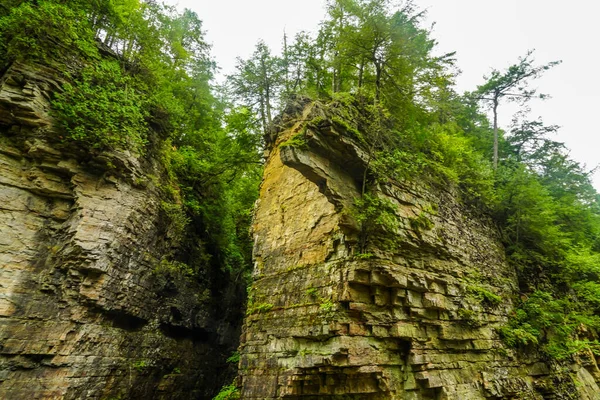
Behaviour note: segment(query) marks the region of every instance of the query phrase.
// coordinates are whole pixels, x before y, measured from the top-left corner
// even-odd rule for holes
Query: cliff
[[[218,390],[227,368],[224,358],[237,346],[243,290],[233,284],[217,283],[219,276],[209,276],[202,281],[168,272],[166,256],[177,252],[178,244],[171,236],[169,220],[161,208],[162,196],[158,188],[164,180],[164,171],[152,152],[143,157],[124,152],[88,153],[83,149],[62,142],[49,112],[51,96],[62,84],[57,71],[41,66],[15,63],[2,74],[0,86],[0,398],[17,399],[206,398]]]
[[[506,347],[497,332],[513,310],[513,299],[518,293],[516,271],[507,263],[497,228],[487,216],[466,205],[451,185],[444,187],[423,182],[370,181],[371,195],[391,208],[397,223],[390,228],[375,220],[361,222],[356,206],[365,186],[365,170],[370,160],[369,150],[335,114],[335,106],[302,100],[289,106],[272,137],[253,226],[255,267],[242,338],[239,382],[243,399],[342,399],[598,399],[600,375],[594,355],[579,358],[577,362],[560,364],[548,360],[535,351],[522,352]],[[368,245],[364,244],[365,225],[371,229]]]
[[[340,117],[341,103],[324,104],[300,98],[288,106],[268,142],[269,150],[253,224],[255,265],[242,336],[239,380],[242,399],[304,398],[309,399],[598,399],[600,374],[594,354],[579,354],[572,363],[552,361],[534,350],[526,352],[506,347],[498,332],[514,310],[513,300],[518,294],[516,271],[507,263],[497,228],[484,213],[465,203],[457,189],[416,180],[402,182],[375,178],[365,172],[373,157],[362,135]],[[141,156],[125,151],[92,152],[61,140],[49,110],[51,96],[63,85],[54,69],[15,63],[0,78],[0,266],[0,397],[12,399],[47,398],[80,399],[139,398],[176,399],[209,398],[228,377],[225,359],[238,342],[243,289],[215,271],[200,278],[174,272],[169,260],[184,250],[173,234],[173,222],[163,208],[164,196],[160,188],[168,180],[157,151]],[[360,202],[368,186],[372,209],[361,209]]]

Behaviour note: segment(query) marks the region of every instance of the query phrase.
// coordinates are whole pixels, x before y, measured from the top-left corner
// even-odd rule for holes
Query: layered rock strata
[[[223,355],[235,346],[239,334],[226,309],[239,306],[225,297],[215,300],[210,287],[185,278],[161,274],[159,266],[165,254],[172,254],[173,242],[168,239],[168,222],[161,210],[161,199],[151,176],[160,181],[161,172],[158,164],[149,157],[143,160],[126,153],[106,153],[93,158],[80,149],[57,146],[58,133],[54,131],[49,102],[53,92],[60,89],[56,71],[40,66],[13,64],[1,77],[0,86],[0,399],[182,399],[207,398],[217,390],[224,366]]]
[[[360,230],[353,216],[353,200],[360,197],[369,156],[359,140],[322,105],[305,101],[290,107],[276,135],[272,137],[253,228],[255,265],[254,276],[242,338],[239,382],[243,399],[465,399],[599,399],[598,370],[593,356],[572,365],[559,366],[544,362],[538,354],[523,355],[505,347],[496,330],[506,321],[513,307],[511,299],[517,290],[515,271],[507,264],[496,227],[486,217],[465,206],[451,189],[417,183],[379,182],[372,192],[392,206],[398,222],[393,232],[371,239],[367,250],[361,247]]]

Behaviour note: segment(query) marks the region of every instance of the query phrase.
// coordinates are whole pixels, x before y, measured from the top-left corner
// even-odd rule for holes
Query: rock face
[[[218,389],[224,368],[223,355],[235,347],[239,332],[227,311],[241,305],[224,296],[215,300],[211,288],[181,277],[166,276],[157,268],[164,254],[170,254],[174,244],[169,240],[167,221],[160,209],[161,199],[155,185],[145,177],[151,173],[160,180],[161,170],[152,159],[140,160],[128,154],[105,154],[92,160],[83,153],[55,146],[48,138],[56,137],[48,111],[50,94],[59,87],[55,71],[38,66],[14,64],[2,75],[0,86],[0,399],[66,399],[153,398],[176,399],[207,398]]]
[[[461,399],[600,399],[598,367],[592,355],[573,365],[559,366],[544,362],[538,354],[521,355],[503,345],[496,329],[506,320],[513,307],[511,299],[516,292],[516,272],[506,263],[496,228],[488,219],[465,206],[450,189],[392,182],[379,184],[373,192],[392,206],[399,222],[391,236],[371,239],[367,251],[361,249],[360,232],[351,212],[354,199],[360,196],[367,155],[343,125],[335,122],[326,106],[305,101],[290,108],[277,135],[273,136],[254,221],[255,269],[241,345],[240,378],[242,399]]]

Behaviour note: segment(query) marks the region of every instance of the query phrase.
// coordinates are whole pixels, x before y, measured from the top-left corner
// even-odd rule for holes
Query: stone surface
[[[510,299],[517,290],[515,271],[507,264],[497,230],[488,218],[465,206],[449,188],[393,182],[378,185],[376,193],[394,204],[399,223],[391,241],[373,239],[367,253],[359,254],[358,225],[351,220],[353,199],[359,196],[366,155],[335,123],[320,123],[317,129],[310,122],[316,117],[331,122],[330,110],[321,104],[304,101],[289,108],[278,129],[269,139],[270,149],[253,224],[255,269],[242,338],[239,382],[243,399],[454,399],[599,399],[597,367],[592,355],[587,363],[575,364],[571,372],[546,363],[535,354],[523,355],[504,347],[496,330],[507,318],[513,307]],[[486,304],[472,295],[474,286],[500,295],[502,302],[496,305]],[[299,147],[287,146],[284,142],[301,133],[308,145]],[[426,217],[432,224],[415,224]]]
[[[155,270],[165,254],[173,254],[173,245],[167,235],[167,221],[160,209],[161,198],[154,184],[143,177],[152,174],[161,180],[161,169],[150,157],[143,160],[126,153],[105,154],[94,157],[56,143],[49,108],[49,98],[60,85],[55,71],[43,67],[14,64],[0,79],[0,399],[181,399],[208,398],[218,390],[227,367],[224,358],[236,345],[239,333],[229,309],[242,306],[230,302],[226,296],[189,279],[163,276]],[[103,168],[107,161],[116,166],[114,170]]]

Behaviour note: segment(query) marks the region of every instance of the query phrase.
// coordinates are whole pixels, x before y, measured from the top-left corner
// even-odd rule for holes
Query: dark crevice
[[[112,325],[116,328],[122,329],[131,332],[138,331],[142,329],[148,322],[148,321],[142,318],[131,315],[121,311],[112,310],[104,313],[108,319],[112,322]]]
[[[166,324],[162,323],[159,328],[162,333],[166,336],[170,337],[177,340],[183,340],[187,339],[191,340],[195,342],[207,342],[211,341],[213,335],[209,332],[203,329],[199,328],[192,329],[185,327]]]

